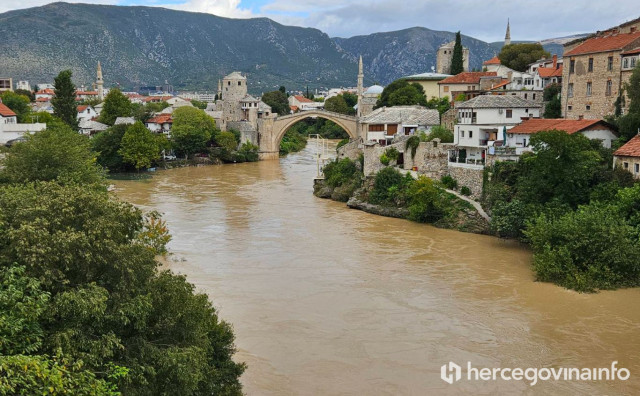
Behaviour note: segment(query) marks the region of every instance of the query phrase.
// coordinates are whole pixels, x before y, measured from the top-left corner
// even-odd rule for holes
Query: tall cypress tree
[[[71,79],[72,74],[71,70],[65,70],[60,72],[58,76],[54,79],[55,95],[52,100],[52,104],[54,111],[54,115],[59,118],[75,130],[78,130],[76,95],[76,88]]]
[[[456,34],[456,38],[452,58],[450,72],[451,75],[455,75],[464,72],[463,53],[463,48],[461,42],[461,35],[459,31]]]

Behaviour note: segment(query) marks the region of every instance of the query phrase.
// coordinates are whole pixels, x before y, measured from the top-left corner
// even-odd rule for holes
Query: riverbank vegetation
[[[612,168],[612,150],[603,148],[598,141],[592,141],[580,134],[568,134],[562,131],[539,132],[531,138],[532,153],[523,154],[519,162],[500,162],[486,169],[482,204],[492,215],[491,228],[497,235],[519,239],[530,244],[534,252],[534,268],[538,280],[551,282],[580,291],[590,291],[640,285],[640,228],[636,208],[640,206],[640,189],[628,171]]]
[[[373,177],[364,178],[361,170],[363,164],[346,158],[328,163],[323,170],[325,178],[323,182],[316,185],[314,193],[318,196],[348,203],[349,206],[385,216],[405,218],[413,221],[431,224],[437,227],[455,229],[462,231],[482,233],[487,232],[487,224],[471,204],[445,191],[445,187],[441,182],[432,180],[424,176],[415,179],[409,174],[403,174],[393,167],[385,167]]]
[[[166,226],[156,213],[147,214],[107,192],[104,170],[97,162],[88,138],[77,133],[65,124],[54,124],[44,131],[27,136],[27,142],[15,144],[6,154],[0,173],[0,309],[0,394],[21,395],[50,394],[97,395],[238,395],[242,393],[239,378],[246,366],[232,361],[234,336],[230,325],[220,319],[206,295],[196,293],[193,286],[183,277],[161,269],[155,256],[163,253],[170,237]]]

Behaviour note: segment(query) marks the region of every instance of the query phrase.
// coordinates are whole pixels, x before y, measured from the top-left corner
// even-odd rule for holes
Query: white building
[[[52,84],[48,83],[39,83],[41,84],[36,84],[36,90],[39,91],[49,89],[54,90],[55,88],[56,87]]]
[[[531,136],[542,131],[558,130],[567,132],[569,134],[579,133],[592,140],[599,140],[604,147],[611,148],[613,142],[617,137],[614,127],[602,120],[591,120],[585,119],[579,120],[557,119],[540,119],[538,118],[525,120],[520,124],[507,131],[507,136],[506,147],[514,147],[518,150],[517,154],[531,149],[529,144]]]
[[[31,91],[31,87],[28,81],[24,80],[23,80],[16,82],[16,90],[22,90]]]
[[[36,101],[49,101],[54,97],[55,93],[53,89],[49,88],[47,88],[40,90],[36,91],[35,96]]]
[[[440,124],[440,117],[438,111],[434,109],[430,109],[420,106],[395,106],[391,107],[384,107],[377,109],[360,119],[360,125],[362,136],[366,136],[366,141],[374,141],[382,145],[389,144],[397,135],[412,135],[421,132],[429,133],[432,127]]]
[[[12,140],[17,139],[28,133],[32,133],[46,129],[46,123],[21,124],[17,123],[17,115],[9,108],[0,101],[0,144],[5,144]]]
[[[90,120],[96,118],[98,115],[94,108],[92,106],[84,105],[79,105],[81,106],[77,106],[77,119],[80,120]]]
[[[162,133],[169,136],[171,129],[173,121],[171,114],[159,114],[146,121],[145,125],[151,132],[158,133]]]
[[[290,107],[293,112],[299,111],[316,110],[324,108],[324,102],[316,102],[305,97],[301,95],[293,95],[288,98]]]
[[[533,102],[515,96],[491,95],[481,95],[457,105],[457,123],[454,129],[454,143],[458,148],[450,153],[450,162],[481,165],[485,158],[488,148],[496,145],[501,145],[504,139],[504,133],[521,122],[523,118],[539,117],[541,106]]]

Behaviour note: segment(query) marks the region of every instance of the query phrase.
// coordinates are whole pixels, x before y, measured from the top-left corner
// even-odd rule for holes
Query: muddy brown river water
[[[531,253],[521,245],[491,237],[451,231],[348,209],[344,204],[313,197],[312,182],[316,167],[311,142],[306,150],[277,161],[157,171],[149,181],[115,181],[118,196],[143,208],[162,212],[172,233],[170,267],[209,295],[222,318],[234,325],[238,350],[235,358],[249,364],[241,380],[248,395],[419,395],[494,394],[531,395],[640,394],[640,288],[580,295],[550,284],[534,282],[530,267]],[[440,379],[440,367],[450,360],[466,368],[468,361],[475,367],[575,367],[580,368],[609,367],[614,360],[632,374],[627,381],[544,381],[532,386],[525,380],[470,381],[465,377],[451,385]]]

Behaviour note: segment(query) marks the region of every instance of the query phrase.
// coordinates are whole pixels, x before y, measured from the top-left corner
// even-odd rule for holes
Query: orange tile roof
[[[566,131],[567,133],[571,134],[582,131],[601,122],[607,129],[614,129],[602,120],[590,120],[586,119],[580,120],[554,119],[541,119],[536,118],[532,119],[526,120],[520,124],[508,130],[509,133],[528,134],[534,134],[541,131],[556,130]]]
[[[297,101],[301,103],[313,103],[313,101],[301,95],[296,95],[294,96]]]
[[[82,112],[87,109],[88,105],[79,105],[81,106],[77,106],[77,112]]]
[[[617,156],[640,157],[640,135],[636,135],[624,145],[617,150],[613,155]]]
[[[596,37],[588,39],[570,51],[564,54],[565,57],[569,56],[594,53],[611,51],[614,50],[620,50],[640,38],[640,30],[639,32],[620,34],[614,34],[607,36]]]
[[[38,94],[46,94],[53,95],[55,94],[54,90],[50,89],[45,89],[36,92],[36,96]]]
[[[622,55],[632,55],[639,54],[640,52],[640,47],[638,48],[637,48],[623,52]]]
[[[11,117],[16,116],[16,113],[15,113],[8,107],[0,101],[0,116],[7,117]]]
[[[541,67],[537,69],[538,74],[543,78],[558,77],[562,77],[563,66],[562,65],[557,68],[549,67]]]
[[[171,123],[173,122],[171,114],[160,114],[148,120],[147,123],[153,123],[160,124],[167,123]]]
[[[76,91],[76,95],[83,95],[87,96],[90,95],[98,95],[98,92],[96,91]]]
[[[51,98],[41,97],[35,100],[38,102],[49,102]]]
[[[491,77],[497,76],[497,72],[463,72],[440,81],[438,84],[479,84],[481,77]]]
[[[492,85],[490,89],[488,90],[492,90],[503,87],[509,84],[510,82],[511,81],[507,79],[503,79],[501,82],[495,85]]]
[[[292,111],[296,112],[298,110],[298,106],[289,106]]]
[[[484,62],[483,65],[500,65],[501,63],[500,58],[499,60],[498,56],[496,56]]]

